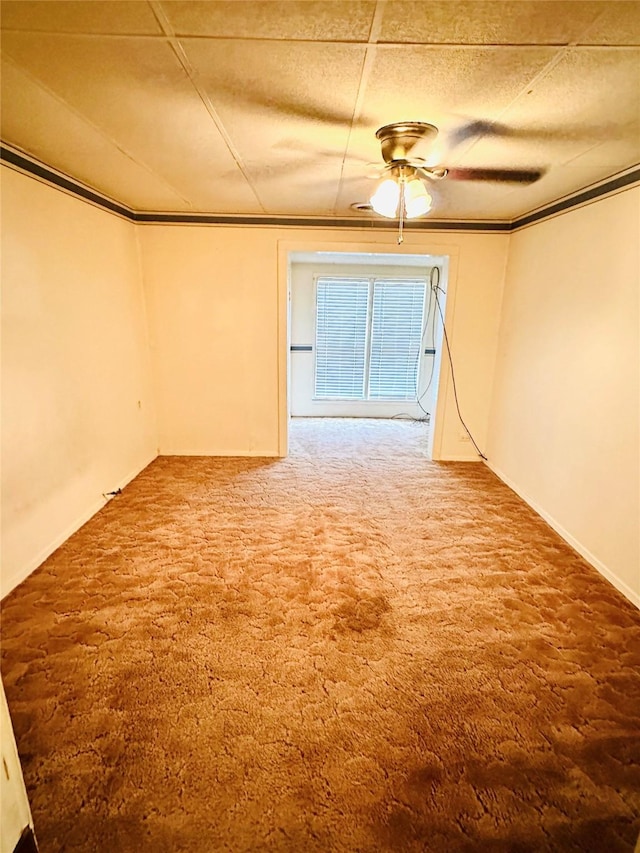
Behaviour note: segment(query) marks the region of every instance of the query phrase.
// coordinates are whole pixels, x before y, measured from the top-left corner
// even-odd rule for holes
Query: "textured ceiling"
[[[393,121],[416,120],[437,124],[441,132],[433,145],[418,152],[432,163],[461,168],[540,168],[544,176],[530,185],[446,179],[433,185],[433,218],[449,220],[511,220],[640,163],[640,2],[561,0],[468,1],[390,0],[308,2],[261,0],[155,2],[90,0],[3,0],[2,11],[2,141],[137,211],[278,216],[360,216],[349,205],[367,200],[375,187],[373,163],[382,163],[376,128]]]

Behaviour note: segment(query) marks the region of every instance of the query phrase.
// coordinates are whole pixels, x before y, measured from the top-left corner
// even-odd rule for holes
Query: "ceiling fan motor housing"
[[[376,133],[376,137],[380,140],[383,158],[386,163],[409,159],[408,155],[418,142],[426,140],[434,140],[438,133],[438,129],[432,124],[421,122],[398,122],[381,127]]]

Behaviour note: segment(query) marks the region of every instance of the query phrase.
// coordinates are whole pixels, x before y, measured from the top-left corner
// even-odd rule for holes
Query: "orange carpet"
[[[292,427],[292,454],[285,460],[160,457],[3,602],[2,671],[42,852],[333,851],[533,851],[632,851],[640,828],[640,614],[482,464],[433,464],[426,459],[424,426],[404,421],[298,421]]]

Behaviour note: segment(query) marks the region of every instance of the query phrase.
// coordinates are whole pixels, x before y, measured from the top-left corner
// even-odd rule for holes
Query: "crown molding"
[[[75,180],[59,172],[34,159],[28,157],[4,144],[0,144],[0,161],[16,168],[69,193],[128,219],[132,219],[132,211],[125,206],[103,195]]]
[[[559,214],[594,201],[604,196],[614,194],[622,190],[627,189],[640,182],[640,168],[635,167],[631,169],[616,175],[569,195],[564,198],[515,219],[511,224],[510,230],[515,231],[545,219],[551,218]]]
[[[395,221],[358,217],[330,217],[230,215],[195,213],[136,211],[29,156],[6,144],[0,144],[0,161],[7,165],[138,224],[176,224],[316,228],[351,228],[396,231]],[[616,193],[640,183],[640,167],[634,167],[510,221],[478,220],[444,220],[424,219],[405,222],[404,226],[407,231],[459,231],[483,233],[512,232],[592,202],[604,196]]]

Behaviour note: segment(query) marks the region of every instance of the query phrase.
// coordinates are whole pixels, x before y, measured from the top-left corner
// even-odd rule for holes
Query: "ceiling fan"
[[[369,205],[353,205],[357,210],[369,209],[388,218],[410,219],[422,216],[431,209],[432,199],[423,180],[440,181],[444,179],[455,180],[502,182],[529,184],[539,179],[544,171],[540,169],[449,168],[441,165],[432,166],[424,158],[416,156],[412,153],[418,143],[433,142],[439,130],[431,123],[408,121],[389,124],[378,129],[375,136],[380,140],[383,162],[382,173],[384,177],[371,197]]]

